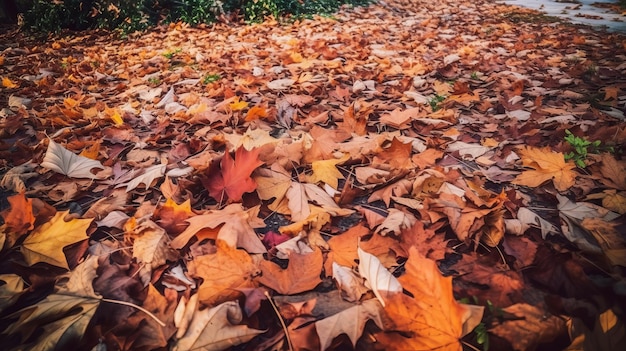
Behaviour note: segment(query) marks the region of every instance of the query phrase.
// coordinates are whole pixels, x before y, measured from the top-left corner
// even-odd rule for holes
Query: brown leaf
[[[565,322],[560,317],[550,315],[545,311],[538,307],[523,303],[519,303],[508,307],[502,310],[508,313],[514,314],[517,318],[513,320],[508,320],[489,330],[496,335],[505,339],[512,345],[514,349],[520,351],[536,349],[540,345],[544,343],[548,343],[560,336],[566,335],[566,331]]]
[[[202,303],[209,306],[213,306],[224,301],[228,301],[239,293],[234,289],[249,288],[253,288],[254,284],[252,279],[260,273],[258,268],[253,262],[248,253],[242,250],[237,250],[218,240],[216,253],[197,257],[193,260],[189,262],[188,267],[190,276],[204,279],[198,290],[199,298]]]
[[[313,253],[303,255],[294,253],[289,255],[289,262],[287,268],[283,269],[274,263],[267,261],[261,261],[259,266],[263,274],[255,280],[264,285],[273,289],[281,294],[288,295],[300,293],[314,289],[321,281],[320,276],[322,268],[322,262],[323,258],[320,250],[316,249]]]

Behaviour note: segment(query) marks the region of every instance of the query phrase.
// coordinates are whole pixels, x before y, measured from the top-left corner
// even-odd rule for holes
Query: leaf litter
[[[8,349],[58,349],[66,347],[121,349],[285,350],[290,349],[420,350],[483,347],[486,332],[493,350],[574,349],[614,350],[624,346],[626,165],[624,161],[626,94],[626,37],[563,24],[547,24],[537,12],[486,1],[422,1],[392,0],[361,8],[344,8],[332,18],[303,19],[293,23],[221,24],[193,28],[177,23],[123,39],[99,32],[80,33],[39,43],[17,32],[2,33],[1,96],[8,103],[0,112],[1,217],[0,336]],[[606,148],[587,155],[584,170],[563,157],[573,149],[564,140],[567,131],[591,141],[600,140]],[[164,51],[176,51],[176,61],[163,57]]]

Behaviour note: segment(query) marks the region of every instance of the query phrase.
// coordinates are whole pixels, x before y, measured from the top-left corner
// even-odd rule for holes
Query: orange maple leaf
[[[289,295],[308,291],[313,289],[321,282],[320,275],[322,268],[323,257],[321,251],[318,249],[312,253],[306,254],[290,253],[289,258],[289,264],[286,269],[282,269],[274,263],[269,261],[261,261],[259,266],[263,274],[257,278],[258,282],[275,290],[280,294]]]
[[[378,334],[378,340],[389,350],[450,350],[458,351],[463,350],[460,341],[467,328],[463,326],[466,321],[475,319],[470,317],[473,313],[480,321],[479,313],[482,317],[482,309],[472,310],[467,306],[459,303],[453,298],[452,277],[443,277],[439,271],[435,262],[425,258],[415,248],[411,248],[406,265],[406,274],[398,279],[404,288],[412,293],[414,297],[410,297],[402,293],[393,294],[386,301],[385,310],[394,325],[386,330],[393,330],[404,334],[393,332]]]
[[[0,216],[4,217],[5,226],[11,246],[21,235],[34,228],[35,218],[33,214],[33,208],[32,199],[27,198],[23,192],[7,198],[11,208],[0,212]]]
[[[577,166],[572,162],[565,162],[563,153],[558,152],[554,152],[548,147],[538,148],[527,146],[519,150],[519,152],[524,166],[534,169],[524,171],[514,179],[512,183],[532,187],[536,187],[547,181],[552,180],[557,191],[565,191],[574,185],[577,174],[574,170]]]
[[[258,159],[260,149],[256,148],[248,151],[243,147],[239,147],[235,153],[234,160],[227,151],[220,162],[220,168],[221,172],[215,169],[217,167],[210,167],[208,171],[209,177],[203,182],[212,197],[219,201],[226,199],[230,201],[240,201],[244,193],[251,192],[255,190],[257,186],[256,182],[251,177],[251,173],[258,167],[264,163]]]

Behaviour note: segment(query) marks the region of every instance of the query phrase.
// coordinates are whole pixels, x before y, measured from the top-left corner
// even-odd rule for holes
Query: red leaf
[[[251,192],[255,190],[257,186],[256,182],[250,177],[251,173],[258,167],[264,163],[258,159],[260,149],[256,148],[249,151],[240,146],[236,151],[234,160],[227,151],[220,163],[221,172],[211,172],[204,184],[212,197],[221,202],[226,199],[233,201],[240,201],[244,193]]]

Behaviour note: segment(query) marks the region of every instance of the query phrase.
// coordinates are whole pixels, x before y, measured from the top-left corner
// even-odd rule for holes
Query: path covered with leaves
[[[0,237],[0,341],[8,349],[186,350],[349,350],[410,350],[515,349],[617,350],[625,344],[626,190],[625,134],[626,84],[626,37],[551,22],[534,12],[484,1],[425,1],[391,0],[364,8],[345,8],[334,17],[279,24],[273,21],[252,25],[222,24],[197,29],[175,24],[118,40],[100,31],[36,42],[21,34],[7,33],[0,39],[1,110],[0,115],[1,218]]]

